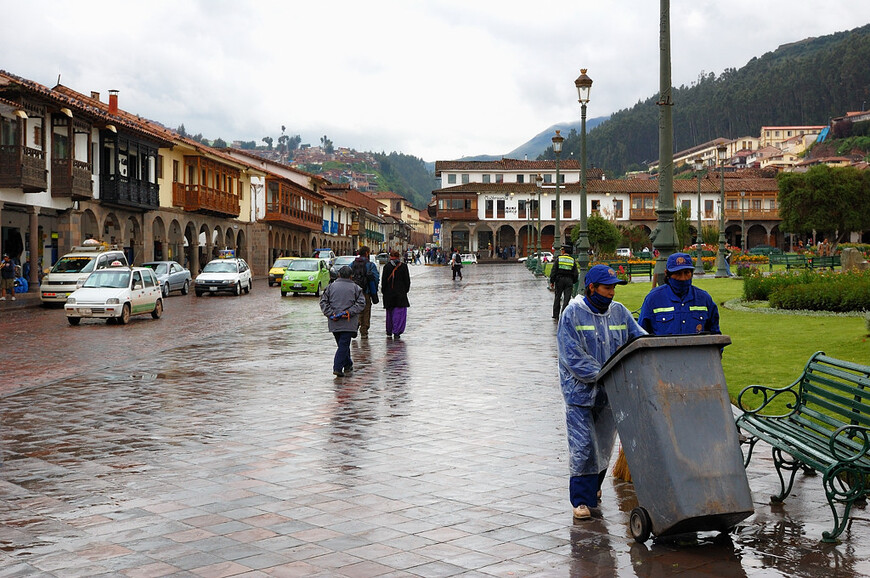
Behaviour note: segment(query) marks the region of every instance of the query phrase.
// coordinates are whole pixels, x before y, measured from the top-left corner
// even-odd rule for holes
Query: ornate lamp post
[[[575,251],[578,256],[578,263],[580,271],[580,280],[582,281],[589,267],[589,250],[590,246],[588,236],[587,213],[586,149],[586,108],[590,98],[591,87],[593,83],[592,79],[586,74],[587,69],[581,69],[581,75],[574,81],[578,92],[578,101],[581,105],[581,176],[580,199],[580,227],[578,232],[577,245]],[[574,294],[579,288],[575,286]]]
[[[698,157],[693,164],[693,167],[696,172],[698,187],[698,194],[697,199],[698,205],[697,210],[697,214],[696,263],[694,273],[695,276],[700,276],[705,274],[702,259],[702,231],[701,208],[701,172],[704,167],[704,163],[703,159]]]
[[[741,250],[745,255],[747,248],[745,226],[745,191],[740,191],[741,201]]]
[[[725,259],[726,249],[725,222],[725,205],[724,172],[725,155],[727,151],[727,147],[723,145],[716,148],[720,165],[720,213],[719,234],[717,258],[717,268],[715,277],[729,277]]]
[[[536,257],[535,266],[535,275],[539,276],[543,275],[543,269],[541,259],[541,237],[542,233],[541,226],[541,197],[543,186],[543,178],[539,173],[536,178],[536,183],[538,195],[537,204],[537,215],[538,219],[537,232]]]
[[[556,180],[556,203],[555,226],[555,232],[553,249],[554,253],[558,252],[561,246],[561,239],[560,218],[562,210],[560,192],[560,156],[564,139],[560,134],[560,130],[556,130],[556,134],[552,139],[553,149],[555,156]]]

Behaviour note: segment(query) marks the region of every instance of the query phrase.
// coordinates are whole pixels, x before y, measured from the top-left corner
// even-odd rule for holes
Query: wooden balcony
[[[91,168],[89,163],[71,159],[51,159],[51,197],[69,198],[73,200],[85,200],[93,198],[93,185],[91,177]]]
[[[148,210],[155,210],[159,208],[159,188],[157,184],[137,181],[125,181],[108,175],[101,178],[100,191],[100,201],[106,203],[127,207]]]
[[[180,206],[186,211],[199,212],[224,216],[238,217],[240,212],[240,201],[237,195],[200,185],[190,185],[176,181],[173,185],[173,206]]]
[[[437,218],[444,221],[478,221],[478,214],[476,209],[467,211],[465,210],[439,209],[437,212]]]
[[[44,152],[38,150],[21,146],[0,146],[0,187],[18,189],[22,189],[24,193],[44,192],[47,188],[47,173]]]
[[[781,217],[779,216],[778,209],[751,209],[747,207],[742,210],[739,208],[728,208],[725,212],[726,221],[740,221],[741,218],[747,221],[751,220],[756,221],[769,221],[773,220],[780,221]]]
[[[654,209],[641,209],[631,208],[629,214],[631,220],[648,220],[653,221],[657,220],[657,216]]]
[[[322,231],[322,217],[318,214],[307,212],[289,205],[275,202],[266,203],[266,210],[262,221],[276,223],[289,224],[312,231]]]

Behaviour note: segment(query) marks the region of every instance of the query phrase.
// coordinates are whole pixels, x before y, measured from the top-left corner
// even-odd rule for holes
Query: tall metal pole
[[[725,154],[728,148],[723,145],[717,148],[720,164],[720,213],[719,234],[717,258],[717,268],[715,277],[729,277],[725,256],[726,252],[725,221],[725,200],[724,177],[724,166]]]
[[[664,284],[667,258],[679,248],[674,225],[675,203],[673,188],[673,141],[671,81],[669,10],[669,0],[660,0],[660,99],[657,103],[659,107],[659,163],[660,171],[658,180],[659,190],[657,205],[657,225],[651,236],[653,247],[659,251],[654,270],[653,286]]]
[[[541,261],[541,237],[542,233],[541,228],[541,197],[543,181],[543,177],[538,173],[536,180],[536,183],[538,192],[537,207],[538,227],[536,251],[535,275],[538,276],[543,275],[543,269]]]
[[[555,156],[556,184],[556,203],[555,226],[554,242],[553,247],[554,254],[558,252],[561,247],[561,231],[560,218],[562,210],[560,192],[560,156],[564,139],[560,134],[560,130],[556,130],[556,135],[552,138],[553,148]]]
[[[696,162],[694,167],[697,172],[698,190],[697,200],[698,204],[697,211],[697,226],[696,249],[696,261],[694,273],[695,276],[701,276],[705,273],[702,260],[702,231],[701,208],[701,171],[703,167],[703,161],[699,158]]]
[[[590,245],[588,235],[587,210],[587,189],[586,166],[587,162],[586,129],[586,114],[587,104],[590,99],[591,87],[594,81],[586,74],[587,69],[581,69],[581,74],[575,81],[575,86],[578,92],[578,101],[581,105],[581,158],[580,203],[580,220],[577,241],[575,250],[580,271],[579,270],[581,282],[589,268],[589,253]],[[573,293],[578,294],[582,285],[578,282],[575,286]]]
[[[746,240],[745,227],[745,191],[741,191],[740,195],[741,197],[741,250],[745,255],[747,246]]]

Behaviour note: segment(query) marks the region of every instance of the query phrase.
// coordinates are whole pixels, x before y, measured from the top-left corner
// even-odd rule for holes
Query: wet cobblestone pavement
[[[408,330],[398,341],[383,335],[384,310],[375,305],[370,340],[354,340],[355,374],[337,379],[330,373],[334,344],[314,297],[281,298],[261,281],[249,297],[172,298],[161,321],[132,323],[124,338],[158,327],[165,337],[131,357],[117,353],[132,347],[101,324],[68,329],[59,310],[32,313],[80,336],[100,335],[111,354],[92,367],[58,362],[25,381],[5,383],[0,436],[0,576],[622,576],[870,576],[866,511],[858,510],[840,545],[823,545],[818,539],[831,520],[818,477],[799,475],[793,495],[781,506],[767,503],[778,482],[763,447],[748,471],[756,512],[730,535],[705,534],[675,541],[635,543],[627,528],[628,514],[636,504],[632,485],[607,478],[599,518],[573,523],[567,498],[567,466],[562,403],[557,380],[551,292],[520,265],[467,267],[464,281],[453,283],[447,268],[413,267]],[[195,307],[209,316],[195,331],[172,322]],[[87,353],[84,344],[72,344],[77,356]],[[233,313],[220,318],[221,306]]]

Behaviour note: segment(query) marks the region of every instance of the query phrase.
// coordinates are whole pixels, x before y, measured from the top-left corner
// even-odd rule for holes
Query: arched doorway
[[[157,216],[152,222],[152,237],[153,241],[152,252],[153,260],[164,260],[169,259],[169,247],[167,242],[165,225],[161,217]]]

